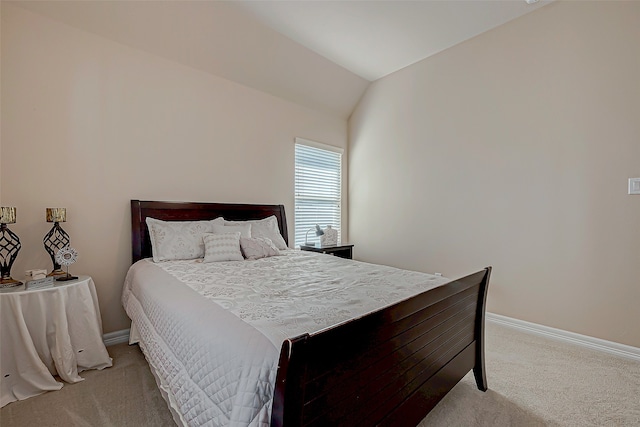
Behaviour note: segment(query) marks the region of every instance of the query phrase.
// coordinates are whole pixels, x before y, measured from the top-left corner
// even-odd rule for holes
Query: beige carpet
[[[489,389],[486,393],[478,392],[472,375],[467,375],[420,424],[419,427],[436,426],[572,426],[580,427],[597,426],[618,426],[623,427],[640,426],[640,362],[622,358],[518,331],[488,322],[486,329],[486,364]]]
[[[101,371],[92,370],[80,373],[85,380],[75,384],[65,384],[61,390],[47,393],[24,400],[11,403],[0,409],[0,427],[36,427],[87,427],[91,426],[118,427],[150,426],[159,427],[176,426],[165,402],[162,398],[147,363],[138,347],[121,344],[106,348],[115,363],[112,367]]]
[[[480,426],[640,426],[640,363],[527,334],[488,322],[486,349],[489,391],[484,393],[477,390],[471,374],[465,377],[421,423],[419,427]],[[10,404],[0,410],[0,426],[112,426],[116,427],[139,426],[174,426],[172,418],[138,347],[121,344],[107,348],[114,359],[114,367],[101,371],[89,371],[81,374],[86,380],[77,384],[67,384],[60,390]]]

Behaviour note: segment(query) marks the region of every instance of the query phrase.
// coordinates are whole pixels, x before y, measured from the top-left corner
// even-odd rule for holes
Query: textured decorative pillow
[[[220,217],[213,220],[203,221],[164,221],[153,218],[147,217],[146,221],[149,231],[152,248],[154,262],[170,260],[178,260],[202,258],[204,255],[204,244],[202,239],[204,234],[213,232],[213,225],[218,224],[224,224],[224,220]]]
[[[261,220],[237,221],[224,221],[224,225],[235,225],[245,223],[249,223],[252,225],[251,232],[251,237],[254,238],[262,237],[270,239],[278,249],[282,250],[287,249],[287,245],[279,230],[277,219],[274,215]]]
[[[244,259],[240,247],[240,232],[232,232],[234,233],[214,234],[205,234],[203,238],[205,249],[204,262],[233,261],[243,261]]]
[[[226,233],[241,232],[241,237],[246,238],[252,238],[252,224],[248,223],[240,224],[228,225],[222,224],[214,224],[212,228],[214,233],[222,234]]]
[[[275,256],[280,255],[280,251],[269,238],[260,237],[258,238],[246,238],[240,237],[240,243],[241,249],[245,258],[250,260],[254,260],[266,257]]]

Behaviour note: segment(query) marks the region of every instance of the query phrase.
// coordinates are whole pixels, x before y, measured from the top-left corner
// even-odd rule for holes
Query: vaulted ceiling
[[[91,1],[17,1],[9,3],[126,45],[152,53],[329,114],[348,118],[370,82],[543,6],[545,1],[530,5],[523,0],[499,1],[483,0],[399,1]]]

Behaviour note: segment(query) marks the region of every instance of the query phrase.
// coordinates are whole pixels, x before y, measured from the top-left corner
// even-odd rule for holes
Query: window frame
[[[344,148],[334,146],[302,138],[296,137],[294,141],[294,220],[293,247],[297,247],[305,243],[303,238],[300,234],[301,241],[298,240],[299,232],[302,233],[299,227],[304,227],[304,234],[310,228],[303,225],[298,225],[298,204],[299,197],[297,193],[297,171],[298,167],[296,159],[296,146],[299,145],[334,153],[339,154],[339,193],[336,200],[338,204],[338,224],[330,224],[339,231],[338,237],[339,242],[343,234],[342,231],[343,215],[344,183]],[[328,224],[318,223],[323,229]],[[314,234],[314,240],[318,241]]]

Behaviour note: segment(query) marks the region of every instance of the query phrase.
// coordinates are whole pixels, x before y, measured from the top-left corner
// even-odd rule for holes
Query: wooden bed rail
[[[486,392],[487,386],[484,358],[484,328],[485,306],[491,266],[483,270],[425,292],[365,316],[312,335],[307,334],[285,341],[282,346],[273,402],[271,426],[372,426],[377,425],[400,426],[414,426],[473,368],[478,389]]]

